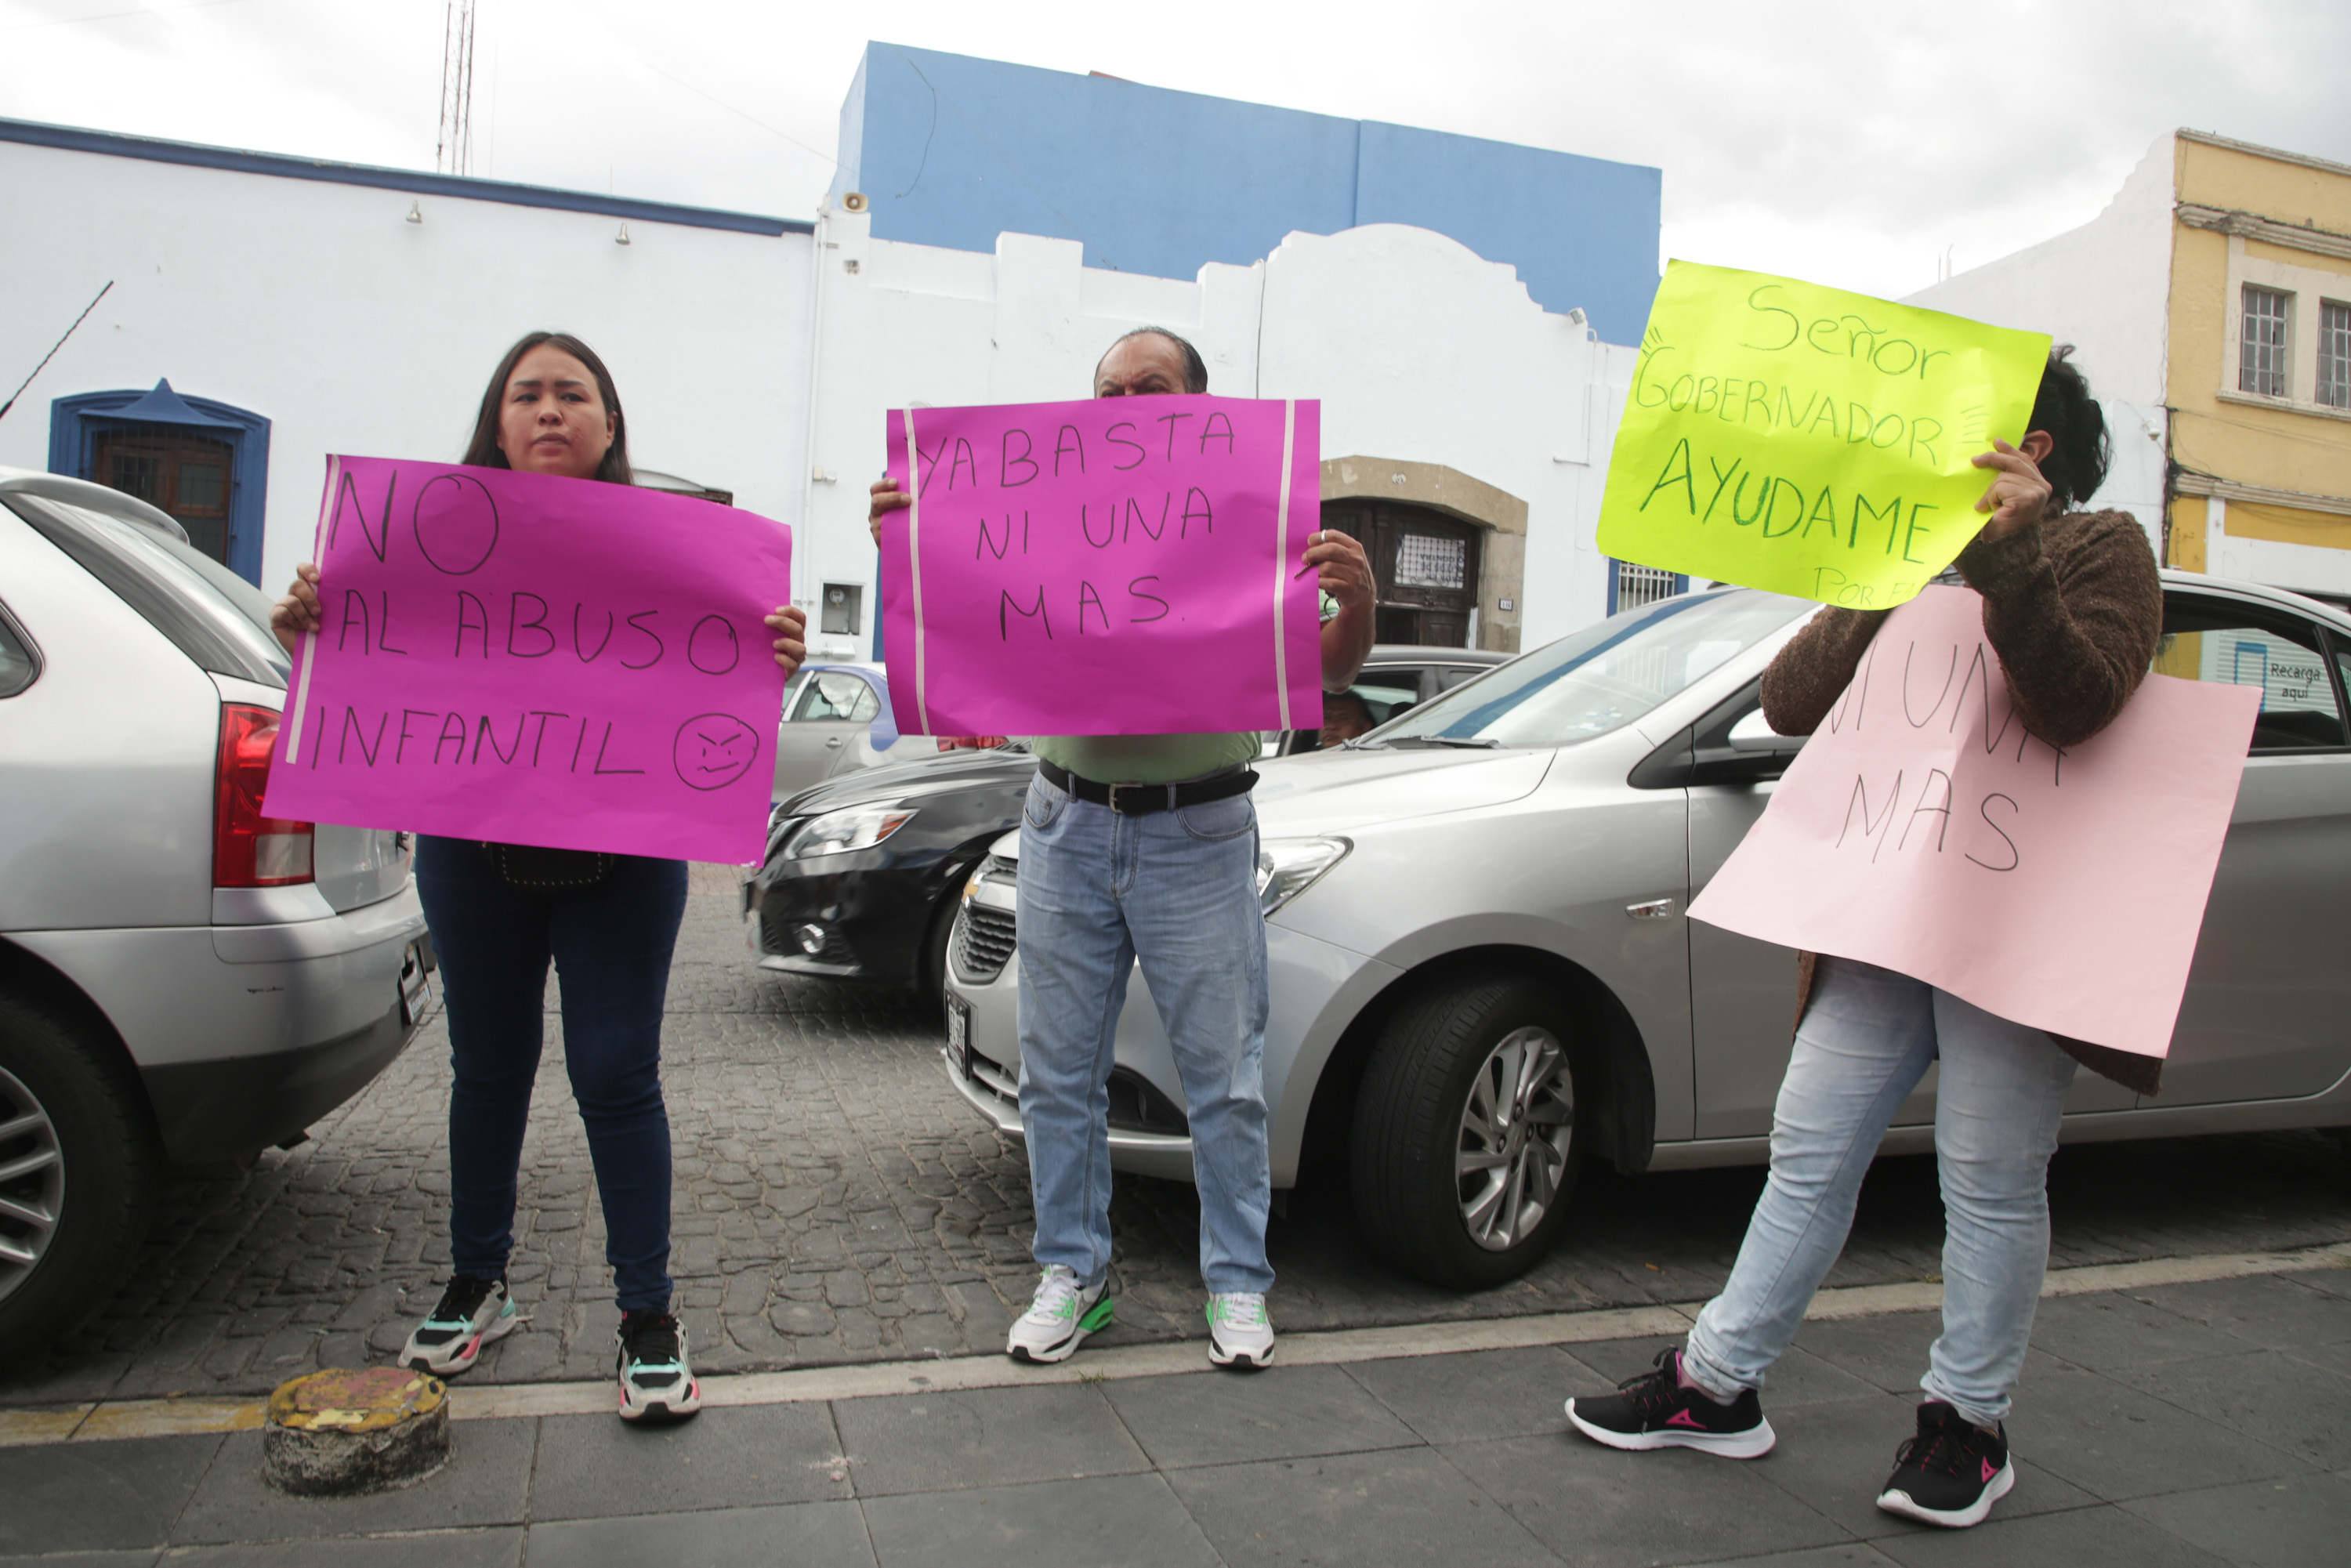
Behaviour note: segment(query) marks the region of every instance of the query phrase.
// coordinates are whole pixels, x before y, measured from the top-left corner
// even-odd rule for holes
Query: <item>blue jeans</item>
[[[2046,1172],[2076,1063],[2038,1030],[2007,1021],[1922,982],[1859,962],[1823,956],[1776,1106],[1769,1178],[1724,1291],[1703,1308],[1687,1341],[1686,1360],[1691,1377],[1718,1394],[1763,1386],[1766,1372],[1792,1341],[1810,1301],[1844,1248],[1864,1177],[1894,1113],[1939,1056],[1935,1134],[1945,1211],[1943,1332],[1932,1346],[1922,1388],[1980,1426],[2004,1420],[2024,1357],[2050,1249]]]
[[[601,884],[577,891],[538,891],[511,887],[499,877],[477,841],[425,836],[418,843],[414,874],[439,962],[451,1043],[451,1255],[455,1272],[483,1278],[503,1277],[511,1250],[519,1161],[542,1043],[545,985],[550,956],[559,969],[566,1067],[586,1133],[607,1228],[607,1251],[622,1310],[666,1311],[670,1301],[671,1139],[660,1075],[660,1036],[667,977],[685,902],[684,862],[622,856]]]
[[[1039,775],[1024,808],[1019,885],[1020,1107],[1029,1152],[1037,1227],[1032,1251],[1039,1264],[1068,1266],[1088,1288],[1104,1279],[1112,1258],[1107,1084],[1131,969],[1139,960],[1186,1091],[1201,1216],[1200,1270],[1210,1292],[1267,1292],[1274,1281],[1264,1249],[1270,1186],[1261,1051],[1269,1003],[1264,923],[1255,884],[1258,840],[1254,805],[1248,795],[1137,817],[1073,798]]]

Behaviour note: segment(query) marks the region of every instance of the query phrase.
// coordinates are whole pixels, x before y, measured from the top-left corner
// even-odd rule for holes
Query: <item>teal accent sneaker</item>
[[[444,1377],[458,1375],[474,1366],[483,1346],[513,1332],[522,1322],[503,1279],[490,1281],[458,1274],[451,1279],[434,1312],[410,1336],[400,1356],[400,1365]]]
[[[1252,1292],[1211,1293],[1205,1309],[1210,1334],[1210,1361],[1217,1366],[1242,1370],[1259,1370],[1270,1364],[1274,1350],[1274,1334],[1266,1311],[1264,1295]]]
[[[687,1358],[685,1332],[670,1312],[624,1312],[618,1334],[619,1347],[617,1373],[621,1392],[619,1415],[630,1421],[680,1419],[700,1409],[699,1386]]]
[[[1081,1287],[1073,1270],[1059,1264],[1044,1270],[1028,1311],[1010,1327],[1006,1353],[1015,1360],[1044,1364],[1067,1360],[1091,1334],[1111,1324],[1114,1317],[1114,1301],[1107,1293],[1106,1279],[1089,1289]]]

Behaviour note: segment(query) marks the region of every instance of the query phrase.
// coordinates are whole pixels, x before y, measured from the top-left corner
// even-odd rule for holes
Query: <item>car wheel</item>
[[[1395,1266],[1432,1283],[1453,1289],[1488,1288],[1520,1275],[1545,1253],[1561,1229],[1582,1161],[1576,1085],[1564,1008],[1554,991],[1529,978],[1504,975],[1476,977],[1432,991],[1404,1007],[1387,1025],[1367,1062],[1358,1093],[1350,1146],[1352,1186],[1359,1227],[1371,1245]]]
[[[940,900],[933,915],[918,961],[917,987],[925,1007],[943,1021],[944,1017],[946,974],[955,920],[960,907],[964,877],[951,878],[949,890]]]
[[[18,1354],[74,1322],[103,1299],[132,1260],[144,1232],[161,1167],[150,1118],[136,1092],[84,1030],[48,1008],[0,994],[0,1350]]]

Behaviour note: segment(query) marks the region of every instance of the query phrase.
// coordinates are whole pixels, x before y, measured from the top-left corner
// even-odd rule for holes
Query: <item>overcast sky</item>
[[[1197,0],[1144,6],[975,0],[905,0],[886,7],[727,0],[478,0],[474,172],[496,178],[804,217],[831,181],[841,102],[867,37],[1356,118],[1376,119],[1662,167],[1665,255],[1786,273],[1889,297],[1928,286],[1947,246],[1961,270],[2093,218],[2157,137],[2182,125],[2351,163],[2351,5],[2343,0],[1974,0],[1969,5],[1845,0],[1593,5],[1556,0],[1360,1]],[[0,115],[340,160],[433,168],[445,5],[423,0],[0,0]]]

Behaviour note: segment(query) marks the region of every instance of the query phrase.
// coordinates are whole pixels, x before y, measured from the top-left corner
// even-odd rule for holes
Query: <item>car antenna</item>
[[[42,360],[0,408],[0,418],[4,418],[19,396],[73,334],[114,285],[110,279]]]

